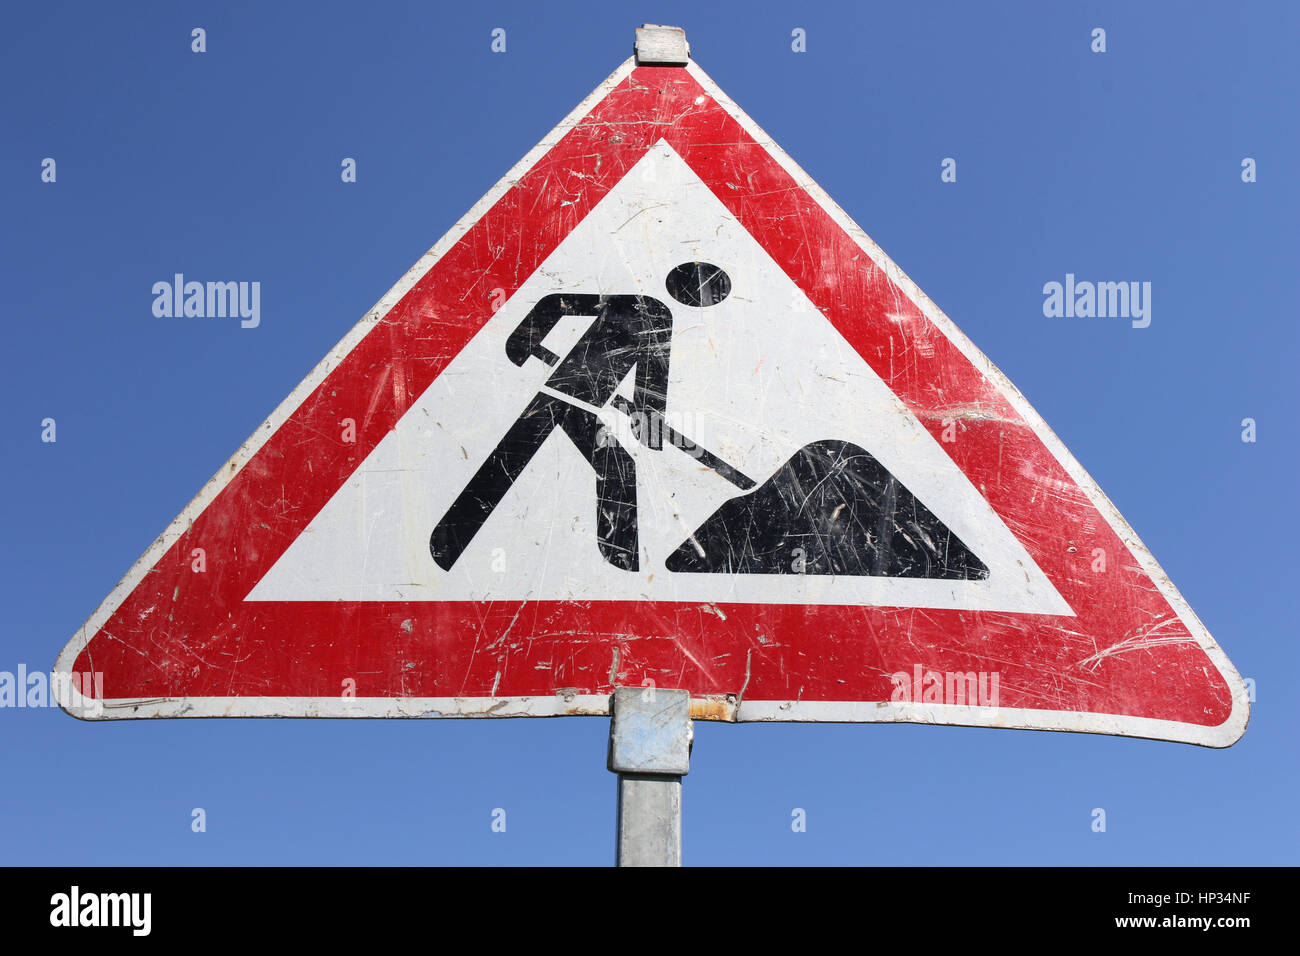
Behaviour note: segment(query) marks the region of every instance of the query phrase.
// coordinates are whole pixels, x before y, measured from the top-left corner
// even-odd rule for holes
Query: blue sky
[[[0,184],[7,353],[0,391],[3,455],[0,670],[44,669],[145,548],[325,353],[482,194],[630,53],[634,27],[647,20],[684,25],[698,63],[851,215],[1022,391],[1126,517],[1258,695],[1244,739],[1228,750],[1098,736],[912,726],[699,725],[684,799],[687,864],[1296,864],[1296,467],[1297,266],[1296,6],[1288,4],[751,4],[705,4],[265,4],[11,5],[0,33]],[[615,780],[605,769],[606,719],[475,721],[77,721],[56,709],[0,709],[0,862],[8,864],[605,864],[612,860]],[[150,287],[176,272],[261,281],[261,326],[154,318]],[[1152,323],[1044,317],[1042,285],[1066,276],[1152,282]],[[341,157],[358,159],[358,183],[339,183]],[[957,158],[958,182],[940,183],[940,160]],[[193,27],[207,29],[207,53],[190,52]],[[807,810],[807,833],[791,832],[791,809]],[[489,50],[494,27],[507,29],[506,53]],[[56,158],[57,182],[41,182],[42,158]],[[1256,159],[1258,182],[1242,183],[1242,158]],[[1093,28],[1106,29],[1107,52],[1090,52]],[[45,417],[57,420],[57,443],[40,441]],[[806,30],[807,52],[791,52],[792,29]],[[191,832],[191,811],[206,810],[207,832]],[[1257,420],[1257,442],[1240,440],[1245,417]],[[507,810],[506,833],[490,830],[495,807]],[[1107,832],[1090,828],[1095,807],[1107,810]]]

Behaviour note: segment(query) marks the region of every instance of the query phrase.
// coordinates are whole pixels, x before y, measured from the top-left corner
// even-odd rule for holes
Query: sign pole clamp
[[[689,690],[648,688],[616,688],[611,704],[611,730],[607,768],[618,775],[618,798],[616,866],[681,866],[682,777],[689,773],[689,757],[693,739]]]

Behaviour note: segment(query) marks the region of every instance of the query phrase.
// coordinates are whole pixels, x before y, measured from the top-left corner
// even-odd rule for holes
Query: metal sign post
[[[617,688],[613,696],[608,769],[618,774],[618,802],[616,866],[681,866],[682,777],[688,773],[693,734],[689,690],[646,688]]]

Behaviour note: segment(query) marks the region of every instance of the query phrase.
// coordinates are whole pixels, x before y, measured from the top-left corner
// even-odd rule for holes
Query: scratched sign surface
[[[103,673],[101,697],[65,691],[65,708],[81,717],[256,716],[507,716],[605,713],[616,685],[689,689],[695,716],[734,720],[908,721],[1128,734],[1226,747],[1245,731],[1249,702],[1240,677],[1123,519],[1018,392],[799,168],[696,67],[637,66],[629,60],[435,246],[294,392],[159,539],[62,652],[58,673]]]

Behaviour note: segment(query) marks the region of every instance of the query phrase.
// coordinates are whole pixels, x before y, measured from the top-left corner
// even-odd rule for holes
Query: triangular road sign
[[[1022,396],[867,236],[696,66],[640,66],[630,59],[535,148],[429,252],[303,382],[162,535],[66,647],[55,668],[66,710],[83,717],[258,716],[433,716],[606,714],[614,686],[687,688],[694,716],[738,720],[916,722],[1106,733],[1228,746],[1243,734],[1250,704],[1241,678],[1120,515]]]

